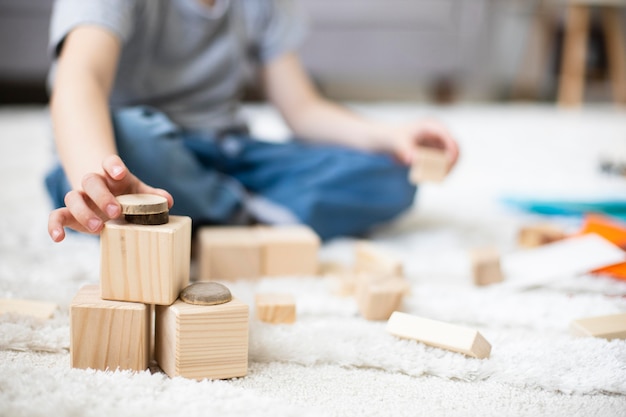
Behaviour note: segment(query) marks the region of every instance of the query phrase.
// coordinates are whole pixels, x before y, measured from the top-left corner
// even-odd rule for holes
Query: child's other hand
[[[59,242],[65,238],[64,226],[78,231],[95,234],[100,232],[106,220],[116,218],[121,215],[121,208],[115,197],[122,194],[141,193],[157,194],[166,197],[170,208],[173,204],[173,197],[164,190],[148,186],[131,173],[118,155],[112,155],[102,160],[103,173],[89,173],[82,178],[82,190],[72,190],[65,195],[65,207],[54,210],[49,214],[48,231],[53,241]]]
[[[452,169],[457,161],[459,154],[458,144],[449,131],[439,122],[428,120],[400,126],[394,129],[392,139],[393,153],[399,160],[408,165],[412,164],[419,147],[430,147],[440,149],[444,151],[448,159],[448,172]]]

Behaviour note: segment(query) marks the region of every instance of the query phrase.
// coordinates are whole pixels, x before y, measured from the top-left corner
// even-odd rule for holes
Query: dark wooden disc
[[[125,220],[129,223],[143,225],[160,225],[168,223],[169,219],[169,213],[167,210],[166,212],[151,214],[125,214]]]

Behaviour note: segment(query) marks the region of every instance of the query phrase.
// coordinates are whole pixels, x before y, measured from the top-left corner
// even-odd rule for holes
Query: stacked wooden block
[[[191,219],[183,216],[168,216],[166,199],[157,196],[135,195],[118,197],[125,219],[107,221],[101,235],[101,285],[83,287],[71,303],[71,366],[77,368],[146,370],[150,360],[150,342],[154,336],[156,360],[168,375],[195,378],[227,378],[246,375],[247,366],[248,332],[248,306],[235,299],[224,304],[212,306],[187,304],[177,298],[189,282],[191,238]],[[154,335],[151,311],[156,304]]]

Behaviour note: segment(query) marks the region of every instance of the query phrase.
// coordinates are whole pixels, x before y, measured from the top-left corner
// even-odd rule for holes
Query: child
[[[407,180],[407,171],[418,145],[437,147],[446,151],[450,170],[457,160],[458,146],[446,129],[433,121],[394,126],[367,120],[319,96],[294,53],[304,35],[302,20],[292,0],[57,0],[52,17],[50,46],[57,59],[51,73],[52,93],[50,105],[58,154],[62,163],[46,177],[47,188],[58,207],[49,216],[49,234],[56,243],[64,239],[64,226],[87,233],[99,233],[107,219],[119,217],[121,209],[114,196],[129,193],[155,193],[167,197],[172,213],[191,216],[195,224],[243,224],[253,221],[272,223],[302,222],[311,226],[324,240],[341,235],[360,235],[375,225],[390,220],[411,206],[416,190]],[[261,142],[250,136],[238,113],[242,88],[254,78],[260,80],[268,100],[276,106],[297,139],[281,144]]]

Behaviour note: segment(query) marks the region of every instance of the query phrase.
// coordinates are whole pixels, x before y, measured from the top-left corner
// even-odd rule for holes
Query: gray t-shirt
[[[208,130],[232,128],[243,125],[238,113],[243,87],[254,79],[255,69],[286,52],[294,51],[303,40],[305,30],[300,10],[292,0],[217,0],[212,8],[205,6],[198,0],[56,0],[53,13],[50,32],[50,50],[55,58],[61,49],[63,41],[70,31],[80,25],[92,24],[106,28],[122,41],[122,51],[110,100],[111,108],[141,105],[153,106],[164,112],[176,123],[184,128]],[[50,83],[54,83],[54,65],[50,77]]]

